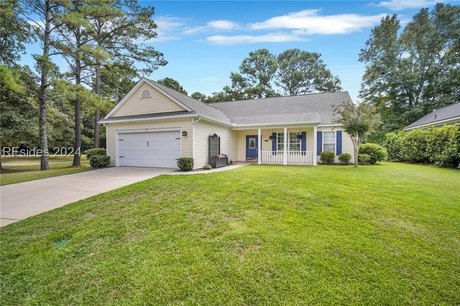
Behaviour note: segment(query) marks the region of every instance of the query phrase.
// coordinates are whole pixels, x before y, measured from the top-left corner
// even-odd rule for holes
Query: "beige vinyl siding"
[[[208,140],[208,136],[213,134],[217,134],[220,138],[221,150],[221,154],[225,154],[228,155],[229,160],[236,160],[237,144],[237,132],[231,130],[231,128],[211,123],[202,119],[195,124],[195,157],[194,155],[195,163],[195,168],[200,168],[210,161],[208,161],[208,147],[209,145]]]
[[[353,159],[353,144],[350,137],[346,132],[342,130],[342,153],[349,153],[352,157],[352,161]],[[318,131],[336,131],[341,130],[340,128],[324,127],[318,127]],[[335,161],[336,162],[338,162],[338,158],[336,156]],[[318,155],[318,161],[320,160]]]
[[[111,158],[111,164],[115,167],[116,157],[116,132],[138,131],[173,130],[187,131],[187,136],[181,136],[181,157],[192,157],[192,118],[187,118],[185,119],[171,119],[167,120],[145,121],[118,123],[111,123],[106,125],[107,145],[107,153]]]
[[[237,131],[238,135],[238,140],[237,161],[246,161],[246,135],[257,135],[259,130],[255,129],[253,130],[243,130]],[[272,151],[272,141],[269,137],[274,133],[283,133],[285,129],[281,128],[274,129],[261,129],[262,145],[262,151]],[[306,127],[304,128],[288,128],[288,133],[293,132],[306,132],[307,142],[306,151],[314,151],[314,131],[312,127]]]
[[[111,117],[126,116],[143,114],[156,113],[160,113],[180,111],[184,111],[185,109],[145,82],[144,84],[137,89],[134,93]],[[149,90],[151,97],[149,98],[141,98],[141,92],[146,89]]]

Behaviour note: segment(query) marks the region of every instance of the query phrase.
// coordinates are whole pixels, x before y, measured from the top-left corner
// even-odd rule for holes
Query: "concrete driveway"
[[[74,202],[83,199],[157,176],[163,174],[173,171],[173,169],[153,168],[121,167],[113,167],[104,169],[86,171],[81,173],[37,180],[33,181],[8,185],[0,187],[0,226],[3,226]]]

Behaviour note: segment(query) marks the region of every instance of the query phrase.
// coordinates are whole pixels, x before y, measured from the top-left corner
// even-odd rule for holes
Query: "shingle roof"
[[[149,82],[184,106],[190,110],[180,112],[177,114],[143,114],[131,116],[115,117],[107,117],[100,121],[104,123],[115,120],[134,120],[144,118],[152,118],[167,115],[177,115],[196,114],[206,119],[229,125],[250,125],[259,124],[263,125],[290,124],[329,124],[333,123],[333,108],[345,101],[352,101],[347,91],[343,92],[311,94],[293,96],[275,97],[260,99],[212,103],[206,104],[156,82],[145,78],[146,81]]]
[[[148,80],[153,83],[168,94],[192,110],[199,115],[213,119],[224,123],[231,124],[231,122],[227,116],[219,110],[210,106],[209,105],[194,99],[175,90],[169,88],[163,85],[153,81]]]
[[[260,123],[267,124],[280,122],[285,123],[291,122],[296,123],[300,122],[309,123],[332,124],[334,115],[333,108],[345,101],[352,101],[347,91],[342,92],[311,94],[294,96],[276,97],[261,99],[236,101],[216,103],[209,104],[215,108],[220,110],[228,116],[232,122],[238,124],[255,123]]]
[[[405,129],[409,129],[432,124],[436,124],[437,122],[449,119],[460,118],[460,102],[449,105],[440,109],[436,110],[407,126]]]

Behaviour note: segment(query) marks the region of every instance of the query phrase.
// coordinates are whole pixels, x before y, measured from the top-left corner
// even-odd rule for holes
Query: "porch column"
[[[257,148],[258,156],[257,158],[258,164],[261,164],[261,158],[262,154],[261,149],[261,140],[262,142],[261,135],[261,130],[259,127],[258,131],[258,135]]]
[[[283,161],[283,165],[287,165],[287,129],[285,126],[284,131],[284,146]]]
[[[313,165],[317,166],[317,126],[314,126],[314,132],[313,130],[314,136],[314,140],[313,157]]]

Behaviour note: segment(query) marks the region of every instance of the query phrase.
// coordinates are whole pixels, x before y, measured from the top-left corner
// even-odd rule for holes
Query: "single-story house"
[[[435,110],[427,115],[416,121],[404,128],[404,130],[409,130],[423,128],[428,128],[432,126],[439,126],[455,124],[460,124],[460,102],[456,102],[458,103],[451,104],[445,107]]]
[[[343,152],[353,155],[351,138],[338,125],[333,123],[333,107],[351,99],[348,92],[325,93],[206,104],[146,78],[142,78],[131,90],[100,122],[106,126],[107,153],[111,158],[112,166],[166,167],[176,167],[176,159],[180,157],[193,157],[195,168],[200,168],[209,163],[210,151],[210,138],[218,138],[218,153],[227,155],[229,160],[238,161],[251,161],[263,164],[281,164],[316,165],[322,151],[329,150],[338,155]]]

